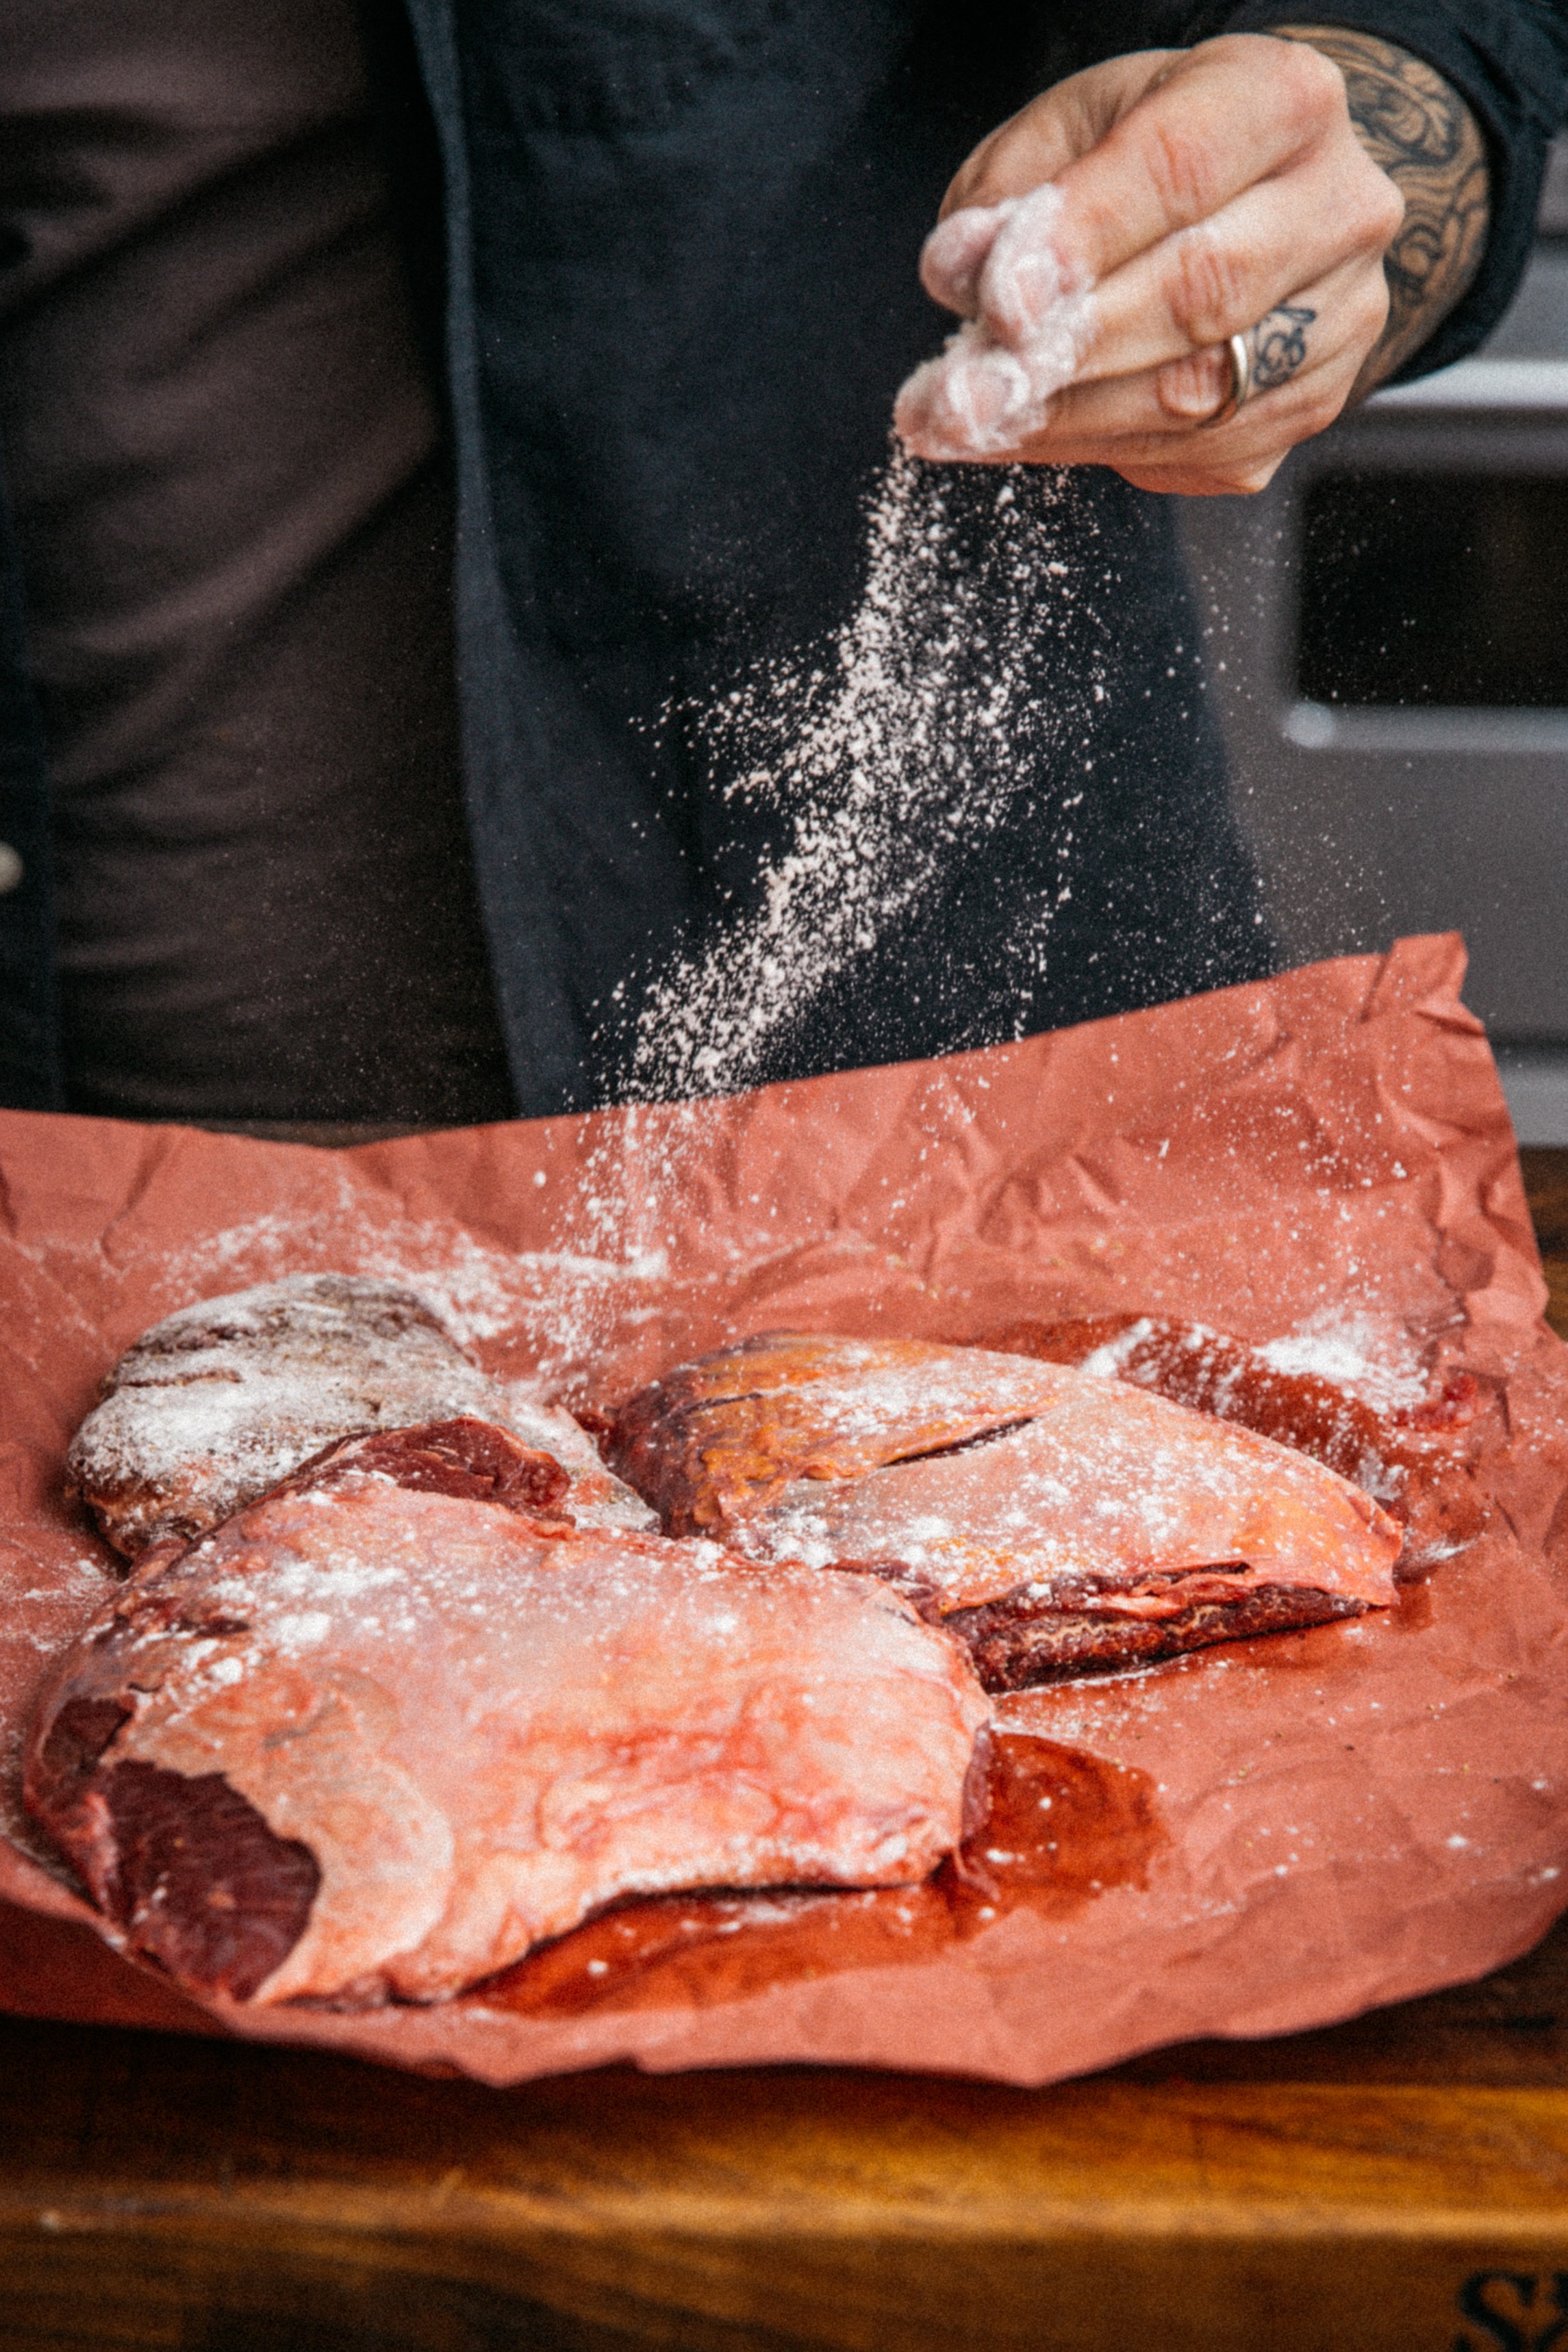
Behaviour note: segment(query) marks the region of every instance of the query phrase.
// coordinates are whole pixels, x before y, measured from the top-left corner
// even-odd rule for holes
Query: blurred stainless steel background
[[[1554,147],[1531,264],[1512,307],[1482,352],[1436,376],[1383,394],[1295,456],[1260,498],[1184,501],[1184,531],[1207,612],[1209,660],[1231,754],[1240,812],[1265,868],[1275,919],[1294,961],[1384,945],[1398,933],[1459,928],[1471,949],[1468,1000],[1489,1024],[1521,1141],[1568,1143],[1568,139]]]

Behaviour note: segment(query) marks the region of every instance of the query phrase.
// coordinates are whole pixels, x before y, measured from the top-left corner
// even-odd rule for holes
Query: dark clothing
[[[1526,251],[1546,135],[1561,110],[1568,31],[1539,1],[1357,0],[1346,8],[1001,8],[830,0],[408,0],[445,198],[446,365],[457,480],[457,645],[467,821],[495,985],[487,994],[456,810],[443,602],[442,488],[341,26],[275,0],[239,64],[231,11],[196,13],[205,72],[230,93],[295,78],[263,138],[222,148],[216,120],[161,105],[190,75],[172,49],[144,98],[76,96],[69,131],[94,171],[0,190],[16,253],[1,365],[32,649],[55,771],[61,1017],[54,1044],[44,861],[0,907],[0,979],[18,981],[0,1033],[7,1098],[169,1116],[449,1120],[608,1100],[626,1083],[624,1020],[674,950],[733,920],[789,811],[738,818],[723,769],[658,716],[668,702],[700,709],[783,649],[826,641],[854,606],[863,560],[861,506],[884,457],[893,391],[943,332],[913,263],[950,174],[979,136],[1045,83],[1097,58],[1236,26],[1313,20],[1367,26],[1430,58],[1475,108],[1492,142],[1495,229],[1483,277],[1420,364],[1458,357],[1501,311]],[[1020,649],[1045,698],[1091,719],[1029,747],[1003,824],[956,835],[941,880],[821,995],[768,1076],[939,1052],[1248,977],[1268,961],[1251,870],[1233,825],[1167,504],[1096,472],[1018,484],[1088,583]],[[369,12],[372,67],[413,240],[427,224],[422,96],[400,79],[402,20]],[[74,373],[143,425],[116,453],[68,451],[61,498],[36,421]],[[212,595],[206,616],[153,595],[105,634],[98,581],[167,547],[170,479],[191,493],[172,568]],[[0,824],[41,841],[37,761],[17,737]],[[957,545],[984,534],[996,477],[952,468]],[[104,10],[56,4],[60,36],[109,53]],[[1021,952],[1043,898],[1063,892],[1045,957]],[[120,206],[112,250],[80,240],[82,176],[101,230]],[[119,0],[131,48],[169,0]],[[37,110],[32,151],[64,155],[58,105]],[[207,518],[220,559],[189,564]]]
[[[513,1102],[467,849],[451,647],[451,488],[437,413],[413,334],[352,17],[311,0],[207,11],[176,0],[89,0],[18,12],[2,33],[5,213],[16,247],[0,282],[0,422],[25,571],[29,666],[51,758],[60,1065],[69,1108],[130,1117],[455,1122],[509,1115]],[[30,875],[47,870],[37,841],[23,851]]]
[[[1548,144],[1563,123],[1568,68],[1568,12],[1562,0],[1334,0],[1323,8],[1292,6],[1289,0],[1213,0],[1192,14],[1191,40],[1226,31],[1265,32],[1286,23],[1346,26],[1381,37],[1426,59],[1462,96],[1487,138],[1490,230],[1484,264],[1468,293],[1395,380],[1406,381],[1448,365],[1474,348],[1501,318],[1530,256]]]
[[[795,8],[519,9],[510,0],[415,1],[455,197],[450,331],[460,474],[461,642],[487,651],[462,677],[473,837],[498,953],[497,978],[523,1103],[538,1111],[614,1096],[624,1080],[625,1035],[605,1019],[618,983],[631,1006],[679,942],[708,939],[744,908],[766,840],[736,845],[728,776],[650,724],[668,697],[701,709],[787,647],[826,635],[851,610],[862,569],[861,505],[887,453],[891,394],[942,331],[912,265],[955,162],[1034,86],[1028,42],[965,38],[953,15],[920,24],[889,0],[809,0]],[[1089,752],[1074,742],[1056,774],[1024,772],[1005,824],[956,835],[944,878],[815,1005],[768,1076],[930,1055],[1252,975],[1268,965],[1250,869],[1229,820],[1219,741],[1191,667],[1196,638],[1167,507],[1099,472],[1076,482],[1063,554],[1111,572],[1065,633],[1044,606],[1032,641],[1014,649],[1062,709],[1092,706],[1091,672],[1113,677]],[[1072,891],[1044,974],[1013,946],[1047,885]],[[1079,784],[1086,755],[1095,768],[1070,866],[1058,876],[1051,808]],[[951,496],[980,532],[997,485],[985,468],[955,477]],[[1038,477],[1020,489],[1044,506],[1057,488]]]

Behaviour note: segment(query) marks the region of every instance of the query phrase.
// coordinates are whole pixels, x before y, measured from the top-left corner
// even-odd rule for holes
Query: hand
[[[1384,329],[1389,299],[1382,260],[1405,215],[1394,182],[1365,154],[1351,119],[1341,68],[1301,40],[1237,34],[1184,51],[1146,52],[1114,59],[1057,85],[990,136],[955,177],[921,263],[927,291],[967,321],[942,356],[915,373],[900,394],[895,423],[916,454],[944,459],[1107,465],[1140,487],[1197,495],[1261,489],[1290,449],[1337,416]],[[1234,374],[1228,338],[1248,337],[1253,391],[1228,418]]]

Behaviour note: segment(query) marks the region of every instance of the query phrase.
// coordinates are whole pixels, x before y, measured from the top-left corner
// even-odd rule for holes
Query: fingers
[[[1058,187],[1046,182],[1021,197],[1005,198],[993,206],[963,208],[942,221],[922,247],[920,268],[922,285],[932,298],[964,317],[982,316],[992,335],[1016,348],[1038,331],[1050,310],[1066,295],[1082,290],[1088,282],[1064,264],[1058,236],[1065,205]]]
[[[1331,62],[1305,44],[1276,42],[1266,36],[1238,35],[1218,38],[1178,58],[1091,150],[1056,175],[1067,206],[1060,233],[1067,266],[1091,281],[1100,281],[1161,240],[1209,219],[1244,191],[1296,163],[1336,131],[1350,131],[1344,78]]]
[[[1310,46],[1258,35],[1233,35],[1205,42],[1194,51],[1148,51],[1114,59],[1058,84],[989,136],[955,176],[942,207],[944,221],[961,208],[990,208],[1053,180],[1067,197],[1063,258],[1071,275],[1098,280],[1162,238],[1207,217],[1247,187],[1289,166],[1329,135],[1349,128],[1345,85],[1338,68]]]
[[[1118,56],[1057,84],[992,132],[972,153],[950,184],[940,211],[943,220],[961,207],[991,207],[1007,198],[1025,194],[1088,153],[1162,73],[1186,53],[1179,50],[1151,50]]]
[[[1017,269],[1005,294],[1010,340],[1003,342],[989,323],[1002,308],[994,288],[1016,234],[1051,215],[1058,192],[1048,187],[1017,205],[994,208],[1002,216],[978,268],[968,263],[981,296],[980,313],[905,385],[895,406],[895,426],[915,454],[939,460],[1019,458],[1026,462],[1107,462],[1096,453],[1085,458],[1077,445],[1094,436],[1185,432],[1209,423],[1228,394],[1228,335],[1245,331],[1252,344],[1256,391],[1281,387],[1308,365],[1327,399],[1322,373],[1344,354],[1350,373],[1311,431],[1336,415],[1358,368],[1383,330],[1388,298],[1375,236],[1301,287],[1294,273],[1298,256],[1310,270],[1317,257],[1312,237],[1281,241],[1267,277],[1237,272],[1226,307],[1183,324],[1159,313],[1152,294],[1143,307],[1102,309],[1105,290],[1076,295],[1047,257],[1034,277]]]
[[[1007,345],[1022,349],[1047,331],[1054,312],[1068,299],[1087,290],[1091,281],[1065,258],[1062,234],[1067,205],[1058,186],[1048,184],[999,209],[1002,215],[977,278],[978,313],[993,335]]]
[[[1003,205],[962,208],[942,221],[926,240],[920,257],[920,277],[926,292],[938,303],[963,317],[973,317],[978,307],[980,273],[1005,214]]]
[[[1381,258],[1404,212],[1394,184],[1365,155],[1351,126],[1340,69],[1304,44],[1247,35],[1113,61],[1047,93],[977,150],[950,194],[965,198],[935,229],[921,259],[926,288],[965,320],[941,357],[917,371],[898,397],[894,422],[914,453],[932,459],[1110,464],[1133,478],[1170,466],[1218,487],[1249,487],[1271,471],[1285,449],[1337,415],[1387,315]],[[1228,388],[1227,338],[1258,329],[1269,320],[1270,352],[1254,342],[1259,394],[1271,387],[1267,421],[1211,425]],[[1202,431],[1199,446],[1177,457],[1172,446]],[[1053,178],[1026,178],[1054,162]]]
[[[1044,430],[1052,397],[1079,373],[1084,354],[1086,320],[1082,287],[1063,271],[1056,233],[1064,204],[1058,188],[1047,182],[1021,197],[957,212],[933,232],[921,257],[926,289],[971,316],[940,358],[917,370],[897,396],[895,427],[914,453],[937,460],[990,457]]]
[[[937,461],[991,460],[1021,454],[1047,426],[1052,401],[1077,372],[1082,348],[1079,310],[1068,302],[1026,349],[1016,352],[995,342],[976,321],[967,321],[939,358],[918,368],[900,391],[894,407],[894,427],[913,454]]]
[[[1251,331],[1254,394],[1224,424],[1212,422],[1230,396],[1233,373],[1227,346],[1220,345],[1143,373],[1074,385],[1053,402],[1047,428],[1014,454],[1032,463],[1106,465],[1142,487],[1201,495],[1257,489],[1266,484],[1289,449],[1331,424],[1349,397],[1366,352],[1379,333],[1388,298],[1381,272],[1344,268],[1307,288],[1299,300],[1269,314]]]
[[[1167,66],[1184,53],[1156,50],[1119,58],[1070,78],[1046,93],[994,131],[969,158],[944,195],[937,227],[927,239],[919,264],[922,283],[932,299],[963,317],[973,316],[979,306],[979,278],[994,237],[1019,203],[1037,194],[1070,164],[1089,152]]]
[[[1247,330],[1277,303],[1339,265],[1378,261],[1398,226],[1404,208],[1394,184],[1356,148],[1352,154],[1332,150],[1298,168],[1252,185],[1214,215],[1137,256],[1099,285],[1089,298],[1083,374],[1089,376],[1128,373],[1157,366]]]

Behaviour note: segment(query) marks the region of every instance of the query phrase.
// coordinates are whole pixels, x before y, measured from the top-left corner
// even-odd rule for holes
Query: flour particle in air
[[[1046,760],[1082,730],[1081,687],[1066,693],[1049,673],[1043,621],[1077,594],[1052,524],[1067,506],[1061,478],[1019,468],[1004,473],[975,530],[973,481],[898,452],[889,459],[868,509],[865,587],[826,663],[807,654],[763,665],[709,709],[686,715],[700,748],[731,781],[727,798],[772,803],[784,816],[779,845],[765,861],[757,899],[719,933],[674,961],[642,1004],[632,1054],[631,1097],[647,1102],[732,1093],[787,1067],[790,1044],[830,984],[935,897],[959,839],[995,831],[1038,784]],[[1036,994],[1041,942],[1060,893],[1042,892],[1025,937],[1007,942],[1021,1010]],[[1073,841],[1068,833],[1057,845],[1063,880]],[[984,994],[994,1003],[996,974],[988,971]]]
[[[1064,796],[1052,782],[1090,740],[1106,692],[1110,632],[1099,581],[1062,556],[1091,531],[1067,476],[1038,468],[960,469],[925,464],[895,446],[867,504],[862,592],[827,651],[817,645],[758,666],[701,709],[671,706],[661,723],[685,730],[697,761],[709,764],[741,829],[766,835],[755,889],[721,902],[715,924],[673,957],[637,1007],[621,1099],[628,1107],[595,1150],[574,1204],[573,1244],[605,1267],[640,1272],[665,1259],[670,1228],[706,1160],[719,1098],[793,1073],[825,997],[874,956],[896,957],[905,930],[934,914],[957,861],[998,827],[1026,825],[1046,868],[983,971],[971,972],[952,942],[953,998],[975,1004],[973,1034],[952,1034],[949,1051],[1028,1033],[1083,828],[1081,783]],[[626,1316],[626,1299],[584,1288],[559,1316],[551,1354],[581,1360],[605,1323]],[[1051,662],[1057,637],[1080,639],[1085,621],[1108,646],[1100,660]],[[760,1220],[756,1234],[737,1237],[737,1254],[773,1246]]]

